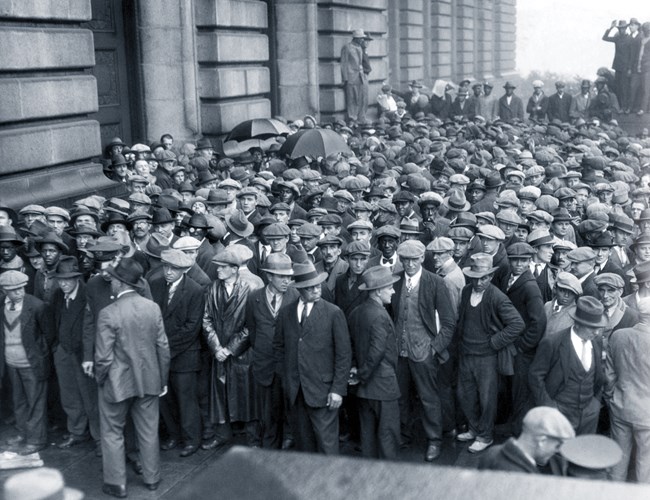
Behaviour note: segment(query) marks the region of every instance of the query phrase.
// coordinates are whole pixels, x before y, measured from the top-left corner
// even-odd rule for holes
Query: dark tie
[[[540,264],[535,264],[535,270],[534,274],[535,278],[538,278],[540,276],[541,272],[540,270],[541,266]]]
[[[66,309],[69,309],[70,297],[67,295],[65,295],[65,305]]]
[[[301,326],[304,326],[305,323],[308,315],[308,310],[307,303],[304,303],[304,305],[301,316],[300,321]]]
[[[16,311],[16,306],[15,302],[10,302],[10,305],[9,310],[12,311]]]
[[[382,257],[381,261],[383,265],[392,265],[392,263],[391,259],[387,259],[383,257]]]
[[[274,314],[276,313],[277,301],[277,297],[274,293],[271,303],[271,307]]]
[[[262,264],[266,261],[268,254],[268,252],[265,246],[262,247],[261,259],[260,259]]]

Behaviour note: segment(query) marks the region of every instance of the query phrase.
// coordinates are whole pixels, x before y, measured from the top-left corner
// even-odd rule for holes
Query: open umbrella
[[[243,121],[234,127],[227,137],[226,141],[241,141],[251,139],[265,139],[290,133],[290,129],[285,124],[278,120],[270,118],[260,118]]]
[[[333,130],[325,129],[308,129],[289,136],[283,145],[280,150],[280,154],[284,154],[293,159],[305,156],[313,158],[322,157],[327,157],[334,154],[342,152],[349,152],[350,149],[343,137]]]

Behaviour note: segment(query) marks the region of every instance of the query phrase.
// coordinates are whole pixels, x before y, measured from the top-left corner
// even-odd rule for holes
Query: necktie
[[[15,302],[10,302],[9,310],[12,311],[16,311],[16,306]]]
[[[69,309],[70,298],[69,295],[65,295],[65,305],[66,309]]]
[[[268,252],[265,246],[262,247],[261,259],[260,259],[262,264],[266,261],[268,254]]]
[[[175,292],[175,289],[174,289],[170,286],[168,293],[168,298],[167,303],[168,305],[171,303],[173,296]]]
[[[536,278],[540,276],[541,272],[541,264],[535,264],[535,272],[534,274]]]
[[[413,288],[413,286],[412,279],[407,277],[406,287],[408,292],[411,292]]]
[[[307,303],[304,303],[303,306],[302,314],[301,315],[300,322],[301,326],[304,326],[304,324],[306,321],[308,314],[308,310]]]
[[[596,264],[594,268],[594,273],[597,274],[600,272],[601,268],[602,267],[598,264]]]
[[[277,296],[274,294],[272,298],[271,305],[272,310],[274,314],[276,313],[277,301]]]
[[[382,257],[381,261],[382,265],[392,265],[392,261],[391,259],[387,259],[383,257]]]
[[[590,364],[589,353],[590,345],[588,345],[588,341],[584,340],[582,340],[582,345],[581,362],[586,372],[590,369]]]
[[[517,280],[517,276],[513,275],[512,274],[508,281],[508,289],[512,287],[512,286],[515,282]]]

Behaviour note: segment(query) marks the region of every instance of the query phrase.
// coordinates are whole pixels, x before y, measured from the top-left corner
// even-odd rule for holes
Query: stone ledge
[[[0,18],[25,19],[52,20],[75,22],[84,21],[90,21],[92,17],[90,0],[64,0],[55,2],[42,0],[42,1],[17,0],[0,2]]]
[[[101,153],[100,133],[99,122],[92,120],[84,120],[74,122],[16,128],[0,132],[0,163],[3,167],[3,173],[8,174],[24,172],[50,166],[78,161],[97,156]]]
[[[344,4],[352,7],[369,9],[382,10],[387,9],[388,5],[388,0],[336,0],[336,4],[339,5]],[[410,4],[419,2],[421,4],[423,0],[400,0],[400,2],[408,3]],[[331,0],[318,0],[318,3],[332,3]]]
[[[125,194],[126,190],[123,185],[110,180],[103,173],[101,164],[91,163],[85,163],[49,168],[41,171],[26,173],[17,176],[0,178],[0,190],[3,194],[3,202],[13,208],[20,208],[29,204],[39,204],[44,205],[56,203],[62,206],[72,206],[72,200],[94,194],[100,194],[104,196],[119,196]]]
[[[226,26],[255,28],[264,29],[268,27],[268,20],[267,7],[266,2],[250,0],[195,0],[195,18],[197,26]]]
[[[258,118],[271,117],[271,105],[268,99],[258,98],[260,99],[249,99],[230,102],[214,103],[201,103],[200,108],[201,113],[202,133],[210,135],[220,135],[228,132],[239,123],[247,119]]]
[[[220,98],[244,96],[270,92],[270,72],[268,68],[262,67],[249,66],[250,67],[224,68],[199,68],[200,96],[204,98]]]
[[[340,69],[340,64],[335,62],[319,62],[319,81],[321,85],[340,85],[342,81]],[[372,71],[370,74],[371,79],[375,80],[380,79],[384,80],[388,78],[388,64],[387,60],[371,60]]]
[[[326,9],[320,8],[318,12],[318,29],[322,31],[347,31],[351,32],[354,29],[363,29],[368,32],[375,33],[385,33],[387,30],[387,18],[385,14],[377,11],[365,10],[349,10],[334,7]]]
[[[36,28],[3,28],[0,32],[0,67],[4,71],[12,71],[46,69],[53,68],[74,68],[91,67],[95,65],[93,38],[92,32],[86,29]]]
[[[268,36],[254,33],[235,33],[213,32],[211,33],[199,33],[197,36],[197,53],[199,62],[234,62],[265,61],[269,59]]]
[[[351,41],[351,37],[347,35],[323,35],[318,37],[319,55],[320,58],[334,58],[339,59],[342,47],[346,44]],[[387,55],[388,51],[388,40],[384,38],[375,38],[368,46],[367,52],[370,57],[382,57]]]
[[[54,118],[60,116],[92,113],[98,111],[97,85],[94,76],[80,75],[75,76],[32,78],[0,79],[0,94],[4,103],[0,108],[0,123],[12,122],[42,118]]]

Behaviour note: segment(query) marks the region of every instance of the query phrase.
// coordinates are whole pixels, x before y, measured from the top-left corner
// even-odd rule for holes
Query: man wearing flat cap
[[[619,329],[633,327],[638,321],[638,316],[637,311],[627,306],[621,297],[622,296],[625,284],[623,278],[615,273],[601,273],[596,276],[594,280],[598,290],[598,297],[603,305],[607,324],[603,329],[601,333],[604,348],[607,349],[607,344],[612,334]]]
[[[365,300],[368,295],[359,289],[363,272],[368,268],[369,257],[371,253],[371,249],[370,244],[366,241],[354,241],[345,247],[345,256],[348,263],[348,267],[347,271],[337,277],[334,292],[334,300],[323,296],[328,300],[333,301],[344,313],[348,317],[351,311]]]
[[[160,456],[158,431],[160,396],[166,393],[170,359],[169,347],[159,306],[152,301],[140,296],[136,291],[143,273],[142,267],[133,259],[125,258],[116,267],[107,269],[111,279],[111,291],[116,298],[114,302],[102,309],[98,314],[95,350],[95,375],[99,389],[99,407],[103,465],[104,493],[119,497],[126,497],[126,482],[124,432],[126,419],[129,414],[134,424],[142,466],[143,480],[148,490],[156,490],[160,483]]]
[[[223,446],[232,439],[232,422],[243,422],[246,430],[247,440],[250,445],[259,445],[257,393],[251,367],[252,353],[250,347],[249,332],[246,326],[246,303],[251,289],[249,283],[240,277],[240,268],[244,262],[241,255],[231,245],[217,253],[213,259],[216,268],[217,278],[207,292],[203,320],[203,335],[212,355],[212,375],[210,381],[210,401],[209,424],[217,428],[216,435],[202,444],[202,449],[212,449]]]
[[[368,84],[367,73],[370,71],[365,71],[364,64],[364,59],[365,45],[369,38],[362,29],[355,29],[352,34],[352,41],[344,45],[341,50],[341,55],[340,62],[342,83],[345,90],[347,119],[352,122],[365,122],[365,115],[368,104]]]
[[[280,376],[275,370],[276,364],[273,348],[273,341],[278,314],[282,308],[295,302],[299,296],[298,290],[291,286],[293,271],[291,257],[282,253],[272,253],[264,262],[261,269],[266,275],[267,286],[251,292],[246,307],[246,323],[252,348],[252,365],[253,375],[258,388],[261,402],[260,417],[260,437],[262,448],[281,449],[283,442],[283,433],[285,414],[283,390]]]
[[[0,286],[4,299],[0,313],[0,372],[0,377],[7,373],[12,387],[13,408],[18,434],[8,440],[8,445],[21,446],[18,453],[28,455],[47,447],[47,396],[48,378],[51,372],[50,357],[50,349],[54,335],[46,304],[34,296],[24,293],[29,277],[18,270],[10,270],[0,274]]]
[[[328,277],[324,285],[327,290],[328,296],[335,300],[335,286],[338,277],[346,273],[348,269],[348,263],[341,258],[343,240],[337,236],[331,235],[327,235],[317,243],[321,252],[322,260],[316,263],[315,266],[318,272],[326,272]]]
[[[570,262],[570,272],[576,276],[579,280],[583,290],[583,294],[597,298],[599,297],[597,287],[594,281],[596,274],[595,269],[597,254],[589,247],[577,247],[576,249],[568,252],[567,257]]]
[[[348,323],[350,328],[353,362],[352,377],[356,383],[356,393],[359,403],[361,445],[363,457],[371,458],[397,459],[400,435],[400,413],[398,401],[400,394],[397,376],[398,351],[393,322],[385,307],[390,304],[394,293],[393,284],[400,279],[387,268],[376,266],[363,272],[359,289],[368,293],[367,298],[351,312]]]
[[[467,450],[471,453],[478,453],[492,445],[498,393],[498,374],[513,374],[512,360],[504,364],[499,363],[499,351],[508,350],[510,354],[514,348],[513,344],[524,330],[525,325],[520,315],[507,296],[491,283],[494,274],[498,269],[493,263],[492,256],[485,253],[477,253],[471,257],[469,266],[462,269],[469,282],[461,294],[456,333],[459,344],[459,370],[458,391],[460,403],[469,425],[468,431],[460,434],[455,438],[461,442],[473,442]]]
[[[277,364],[277,370],[281,375],[286,400],[289,406],[290,421],[297,450],[335,455],[339,453],[339,409],[346,394],[351,365],[351,348],[347,323],[343,312],[335,305],[321,299],[322,283],[328,278],[326,273],[319,273],[311,262],[294,264],[294,285],[301,297],[283,308],[278,315],[273,345]]]
[[[529,371],[529,386],[536,404],[556,407],[567,417],[578,434],[595,433],[600,409],[600,398],[603,386],[602,345],[598,332],[607,325],[603,304],[593,296],[583,296],[577,300],[573,326],[552,336],[545,336],[540,343]]]
[[[198,386],[198,373],[201,367],[201,352],[200,333],[204,310],[204,289],[186,274],[194,263],[193,259],[182,251],[177,249],[168,249],[161,252],[162,274],[149,280],[153,300],[157,303],[161,310],[171,356],[168,393],[161,399],[161,413],[168,435],[160,447],[166,451],[171,450],[182,444],[181,457],[188,457],[197,451],[201,443],[201,420],[197,390]]]
[[[569,123],[570,119],[570,111],[572,100],[572,96],[565,92],[565,83],[561,81],[555,82],[556,92],[548,98],[548,121],[558,120],[563,123]]]
[[[395,287],[396,291],[391,306],[399,347],[398,378],[400,385],[400,410],[404,439],[410,440],[412,422],[409,408],[413,389],[417,394],[423,406],[423,423],[427,440],[425,460],[430,462],[438,458],[441,452],[442,430],[442,410],[440,396],[439,370],[442,364],[448,361],[449,357],[448,347],[452,339],[456,322],[456,316],[442,278],[422,268],[425,250],[424,244],[416,240],[407,240],[400,244],[397,251],[404,270],[397,275],[401,278]]]
[[[480,460],[479,469],[498,470],[525,473],[542,473],[538,466],[546,466],[557,452],[565,441],[575,438],[575,431],[564,415],[555,408],[546,406],[538,406],[528,411],[523,419],[522,430],[517,438],[511,438],[504,444],[492,447]]]
[[[573,325],[573,320],[572,316],[575,312],[577,298],[582,295],[582,288],[578,279],[571,273],[560,271],[557,275],[554,287],[554,293],[555,297],[545,303],[544,308],[545,315],[547,319],[545,334],[547,336],[555,334],[568,328]]]

